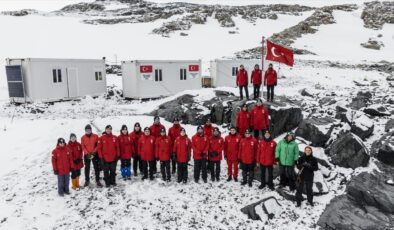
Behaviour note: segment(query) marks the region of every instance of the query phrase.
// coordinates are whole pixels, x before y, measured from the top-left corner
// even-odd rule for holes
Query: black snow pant
[[[95,177],[96,181],[99,181],[100,177],[101,166],[100,168],[101,163],[98,157],[97,153],[95,153],[93,159],[88,159],[88,155],[85,155],[84,158],[84,163],[85,167],[84,171],[85,175],[85,181],[90,181],[90,168],[92,162],[93,164],[94,171],[95,173]]]
[[[296,200],[299,204],[303,199],[302,194],[303,193],[304,185],[305,185],[307,197],[308,202],[312,204],[313,202],[313,181],[309,181],[301,179],[299,184],[298,185],[296,193]]]
[[[259,140],[260,138],[260,134],[261,132],[261,136],[263,139],[266,130],[268,129],[266,129],[256,130],[255,128],[254,133],[254,137]]]
[[[254,173],[255,163],[250,164],[246,164],[242,163],[242,174],[243,184],[249,183],[251,185],[253,181],[254,177]]]
[[[139,170],[141,174],[142,172],[142,162],[139,155],[135,154],[133,157],[133,172],[134,176],[137,176],[138,174],[138,170]]]
[[[116,171],[117,161],[109,162],[105,162],[104,160],[103,164],[104,178],[105,183],[107,187],[111,185],[116,185],[115,179],[116,173]]]
[[[165,181],[170,181],[171,179],[170,162],[170,160],[166,161],[160,161],[160,170],[162,175],[162,179]]]
[[[177,182],[179,183],[183,182],[186,183],[188,178],[188,171],[187,169],[188,163],[186,162],[183,163],[177,162],[178,177]]]
[[[175,158],[174,158],[170,160],[172,161],[171,162],[172,174],[175,174],[176,172],[176,163],[177,163]]]
[[[244,88],[247,100],[248,99],[249,100],[248,86],[246,85],[244,86],[239,86],[240,95],[240,99],[243,100],[243,90],[242,89]]]
[[[267,101],[273,101],[274,99],[274,87],[275,87],[274,85],[270,86],[267,85]]]
[[[71,173],[71,179],[75,179],[81,175],[81,170],[79,169],[77,170],[72,170]]]
[[[211,180],[214,181],[215,181],[215,178],[218,182],[220,178],[220,161],[209,161],[209,164],[211,176]]]
[[[254,99],[255,101],[258,97],[259,99],[260,94],[260,90],[261,84],[257,85],[253,85],[254,89],[253,87],[253,93]]]
[[[194,179],[197,183],[199,181],[200,175],[201,173],[201,176],[204,182],[208,181],[207,180],[207,160],[205,159],[200,159],[198,160],[194,160]]]
[[[267,183],[270,188],[273,187],[273,166],[262,166],[262,164],[260,168],[261,172],[261,185],[265,186]],[[266,176],[265,172],[268,171],[268,181],[266,181]]]
[[[151,160],[153,161],[142,161],[142,168],[143,178],[141,179],[147,179],[148,177],[148,171],[149,173],[149,179],[152,180],[154,179],[154,167],[156,164],[156,160]]]
[[[289,185],[289,189],[292,191],[296,189],[296,187],[295,182],[296,178],[294,170],[294,166],[286,166],[280,165],[279,169],[280,177],[280,184],[281,186],[285,186]]]

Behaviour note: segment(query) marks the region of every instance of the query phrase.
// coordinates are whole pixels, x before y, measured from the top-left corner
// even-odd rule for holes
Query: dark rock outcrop
[[[340,123],[338,121],[332,118],[328,117],[319,118],[315,117],[311,117],[303,120],[298,127],[295,133],[296,135],[301,137],[309,141],[311,141],[311,145],[315,146],[322,147],[326,146],[327,141],[330,139],[331,133],[335,126],[336,126]]]
[[[282,209],[280,204],[279,203],[276,199],[276,198],[271,196],[252,204],[248,205],[241,209],[241,213],[242,212],[247,215],[249,219],[256,220],[266,221],[275,217],[278,217],[280,214]]]
[[[378,140],[373,143],[371,149],[371,155],[377,158],[381,162],[389,165],[394,166],[394,131],[392,131],[384,135]]]

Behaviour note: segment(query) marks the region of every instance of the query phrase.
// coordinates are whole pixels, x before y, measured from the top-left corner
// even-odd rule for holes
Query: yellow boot
[[[76,190],[77,188],[76,183],[76,179],[72,179],[72,189]]]
[[[77,190],[80,190],[80,186],[79,181],[80,183],[79,179],[79,175],[76,179],[76,184]]]

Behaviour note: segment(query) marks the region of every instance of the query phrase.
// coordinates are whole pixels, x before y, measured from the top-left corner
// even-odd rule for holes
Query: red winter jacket
[[[243,70],[239,70],[237,75],[236,78],[236,82],[237,86],[247,86],[248,84],[248,74],[246,70],[244,68]]]
[[[161,124],[160,123],[158,124],[154,124],[150,126],[151,134],[152,136],[156,138],[160,136],[160,131],[162,128],[166,128]]]
[[[251,74],[251,81],[253,85],[261,85],[262,83],[262,72],[259,68],[258,70],[254,69]]]
[[[195,160],[205,159],[207,158],[207,154],[209,150],[209,139],[203,135],[199,135],[197,132],[192,138],[193,160],[194,159]]]
[[[139,155],[139,154],[138,150],[139,152],[138,143],[140,138],[143,134],[143,132],[141,131],[137,132],[135,131],[129,134],[133,141],[134,147],[134,152],[133,156],[135,155]]]
[[[270,68],[265,72],[264,79],[264,83],[268,86],[272,86],[276,84],[277,80],[277,74],[275,70],[271,68]]]
[[[98,139],[99,139],[98,135],[92,133],[90,136],[86,135],[82,136],[81,141],[82,148],[84,155],[94,152],[98,153],[97,152]]]
[[[203,128],[204,137],[205,135],[208,139],[209,138],[213,136],[214,126],[206,124],[205,124]]]
[[[52,152],[52,162],[53,170],[57,170],[58,171],[58,175],[60,176],[68,174],[71,170],[72,164],[72,157],[68,147],[67,146],[61,147],[58,144],[57,146]]]
[[[263,106],[257,106],[257,105],[252,109],[251,114],[251,127],[252,125],[253,129],[258,130],[268,129],[269,127],[269,113],[267,109]]]
[[[246,164],[250,164],[254,163],[256,159],[257,145],[258,145],[257,141],[254,137],[250,136],[251,137],[243,138],[241,141],[238,155],[238,159],[240,159],[242,163]]]
[[[170,158],[172,150],[172,142],[170,137],[166,136],[161,136],[157,138],[156,139],[155,148],[156,154],[155,152],[156,159],[158,159],[161,161],[166,161],[170,160]]]
[[[229,161],[237,161],[238,159],[238,155],[240,144],[241,138],[242,140],[241,136],[236,134],[234,135],[229,134],[229,135],[225,137],[224,144],[224,155],[227,159]]]
[[[191,143],[190,139],[186,136],[180,136],[175,140],[174,144],[173,149],[176,155],[176,158],[177,162],[181,163],[185,163],[189,161],[188,160],[191,154]]]
[[[239,134],[243,136],[246,130],[246,129],[250,128],[251,114],[247,111],[245,111],[241,110],[241,111],[237,113],[236,120],[236,127],[238,128]]]
[[[130,158],[134,155],[135,149],[135,145],[133,139],[129,134],[125,135],[121,134],[118,138],[120,154],[120,158],[121,160],[125,160],[132,159]]]
[[[222,155],[224,147],[224,141],[222,137],[221,136],[217,137],[214,136],[210,138],[209,143],[209,152],[208,159],[211,161],[218,161],[222,160]],[[212,152],[216,152],[217,154],[217,156],[212,156]]]
[[[257,151],[257,162],[264,166],[273,166],[275,163],[275,151],[277,143],[273,140],[272,139],[268,141],[264,139],[263,139],[259,141]]]
[[[70,154],[71,152],[72,162],[71,168],[74,170],[78,170],[82,168],[83,168],[84,164],[83,163],[83,158],[82,145],[78,142],[77,141],[73,142],[70,141],[67,146],[69,149]],[[74,162],[78,160],[79,160],[79,164]]]
[[[172,141],[176,141],[175,140],[179,135],[180,137],[180,132],[181,128],[182,128],[180,124],[174,124],[170,129],[169,127],[168,134],[168,135]]]
[[[99,158],[104,160],[106,162],[112,162],[116,161],[116,158],[120,156],[119,148],[119,144],[118,140],[116,136],[112,134],[105,134],[99,138],[98,145],[98,150]]]
[[[139,150],[138,151],[140,155],[142,161],[151,161],[155,160],[155,137],[151,136],[153,135],[145,136],[147,135],[142,135],[139,140],[138,145]]]

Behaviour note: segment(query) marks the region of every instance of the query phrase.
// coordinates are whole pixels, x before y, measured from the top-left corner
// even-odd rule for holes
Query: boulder
[[[270,196],[266,198],[255,203],[249,205],[241,209],[242,212],[247,215],[249,219],[256,220],[260,220],[264,222],[264,223],[267,221],[276,217],[279,217],[282,212],[282,208],[281,206],[275,197]]]
[[[373,173],[364,172],[352,178],[347,187],[346,194],[336,197],[329,203],[319,219],[317,224],[324,229],[343,229],[360,230],[379,229],[377,230],[391,229],[394,225],[394,186],[386,183],[386,182],[394,177],[394,169],[387,167],[380,167],[381,172],[374,171]]]
[[[349,106],[353,109],[358,110],[362,108],[367,106],[370,102],[372,97],[372,95],[369,91],[363,92],[364,91],[360,91],[356,94],[358,95],[352,99],[352,101]]]
[[[394,166],[394,131],[390,131],[392,132],[387,133],[384,135],[378,140],[373,143],[371,149],[371,155],[375,157],[381,162],[389,165]]]
[[[304,88],[305,89],[302,89],[300,94],[303,96],[312,97],[314,96],[311,94]]]
[[[389,116],[391,115],[389,111],[384,106],[380,105],[372,105],[374,106],[370,106],[364,109],[363,112],[372,116],[382,117],[385,116]]]
[[[372,135],[372,134],[374,130],[374,121],[362,112],[353,110],[350,110],[344,113],[337,113],[336,117],[341,119],[342,122],[345,122],[349,124],[351,128],[351,132],[352,132],[364,140]]]
[[[394,130],[394,119],[392,119],[388,121],[385,126],[385,132],[390,132],[388,131]]]
[[[331,157],[331,163],[342,167],[354,169],[358,167],[363,167],[367,166],[370,158],[368,150],[359,137],[351,133],[346,133],[333,142],[325,151],[326,154]]]
[[[316,117],[312,117],[310,118],[304,119],[300,124],[295,132],[296,136],[299,136],[309,141],[311,141],[311,146],[325,147],[328,140],[330,139],[331,133],[334,127],[338,125],[338,121],[332,118],[328,117],[324,117],[320,118]]]

